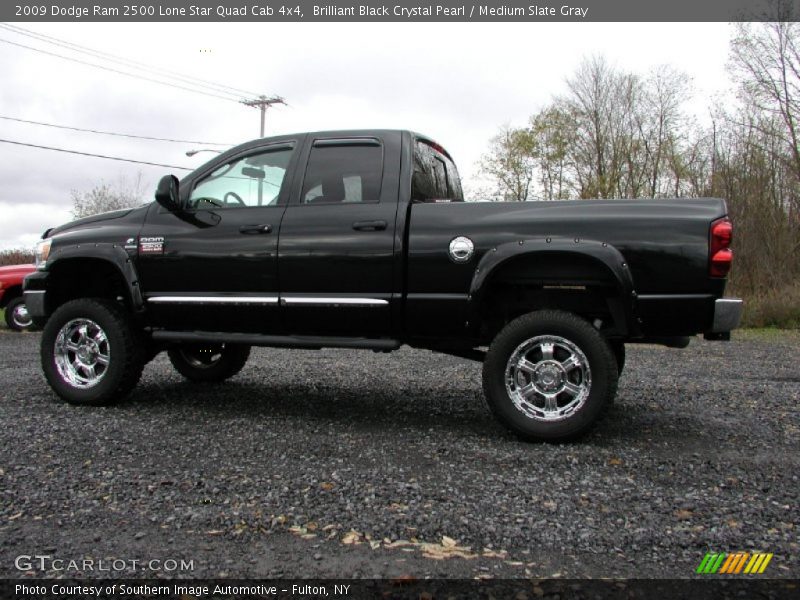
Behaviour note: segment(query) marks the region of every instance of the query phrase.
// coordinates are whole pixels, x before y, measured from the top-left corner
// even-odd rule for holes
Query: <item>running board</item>
[[[399,341],[392,339],[381,339],[315,336],[282,336],[261,334],[214,332],[190,332],[157,330],[151,332],[152,338],[158,341],[202,343],[231,343],[271,347],[283,347],[301,349],[339,348],[366,349],[386,352],[398,349],[401,345]]]

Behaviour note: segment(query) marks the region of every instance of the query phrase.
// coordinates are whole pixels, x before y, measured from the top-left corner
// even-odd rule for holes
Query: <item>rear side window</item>
[[[383,149],[376,139],[359,143],[346,140],[340,144],[330,141],[320,141],[312,148],[306,170],[301,196],[301,204],[362,203],[379,201],[383,168]]]
[[[458,173],[454,163],[450,160],[448,156],[429,143],[420,140],[415,143],[414,160],[414,169],[412,177],[412,201],[429,202],[440,200],[463,201],[463,194]]]

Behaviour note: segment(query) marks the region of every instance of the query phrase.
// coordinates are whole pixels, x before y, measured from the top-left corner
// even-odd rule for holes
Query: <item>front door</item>
[[[304,154],[306,165],[283,219],[278,250],[282,307],[287,325],[294,334],[345,336],[386,337],[391,334],[391,304],[398,300],[393,290],[400,289],[393,280],[400,269],[395,252],[395,228],[400,160],[398,139],[395,144],[384,143],[383,138],[309,138]]]
[[[277,333],[281,332],[277,264],[278,236],[289,190],[286,174],[292,168],[295,142],[283,142],[249,150],[211,167],[187,183],[192,188],[181,192],[189,197],[184,211],[172,213],[156,204],[152,206],[138,240],[138,267],[148,309],[155,324],[169,330],[186,330]]]

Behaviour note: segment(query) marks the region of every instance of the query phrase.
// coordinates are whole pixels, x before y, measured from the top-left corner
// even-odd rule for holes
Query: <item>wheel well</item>
[[[0,308],[5,308],[10,301],[22,295],[22,288],[21,284],[13,286],[6,289],[3,294],[2,301],[0,301]]]
[[[487,281],[480,307],[483,325],[482,336],[491,339],[510,321],[524,314],[537,310],[556,309],[577,314],[596,325],[607,338],[623,337],[627,333],[626,315],[622,294],[618,280],[604,263],[590,256],[565,252],[548,252],[513,258],[500,265]]]
[[[131,301],[129,292],[124,278],[116,266],[107,260],[90,258],[77,258],[73,259],[64,259],[58,262],[49,269],[47,302],[49,312],[53,311],[65,302],[75,299],[93,297],[119,301],[124,303],[126,308],[130,308]]]

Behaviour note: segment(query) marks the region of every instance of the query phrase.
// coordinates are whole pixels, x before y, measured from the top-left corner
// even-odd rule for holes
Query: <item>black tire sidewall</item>
[[[614,342],[610,345],[615,356],[615,360],[617,361],[618,373],[621,376],[623,372],[625,364],[626,356],[626,351],[625,346],[623,342]]]
[[[586,432],[599,418],[616,391],[617,379],[616,361],[609,345],[592,326],[575,315],[558,311],[542,311],[521,317],[510,323],[500,332],[491,345],[484,364],[483,374],[484,392],[489,407],[498,419],[523,439],[530,440],[567,440]],[[592,383],[590,393],[584,404],[572,415],[564,420],[553,422],[537,421],[527,416],[515,407],[507,392],[505,384],[505,371],[508,360],[517,347],[527,340],[540,335],[559,336],[574,343],[586,356],[591,372]]]
[[[42,332],[41,349],[42,367],[46,378],[51,386],[61,398],[72,404],[87,405],[97,405],[108,404],[120,399],[117,391],[122,387],[127,375],[127,365],[131,362],[131,357],[124,355],[128,352],[130,331],[126,331],[123,323],[108,302],[86,299],[81,299],[68,302],[58,308],[48,320]],[[95,322],[106,334],[109,346],[110,359],[107,371],[99,383],[88,389],[75,388],[63,379],[55,363],[54,345],[60,330],[66,323],[77,318],[86,318]]]
[[[9,329],[16,331],[26,331],[32,328],[32,322],[30,325],[23,327],[18,325],[13,318],[13,312],[16,307],[24,303],[24,298],[20,297],[16,297],[9,301],[5,308],[5,322]]]

